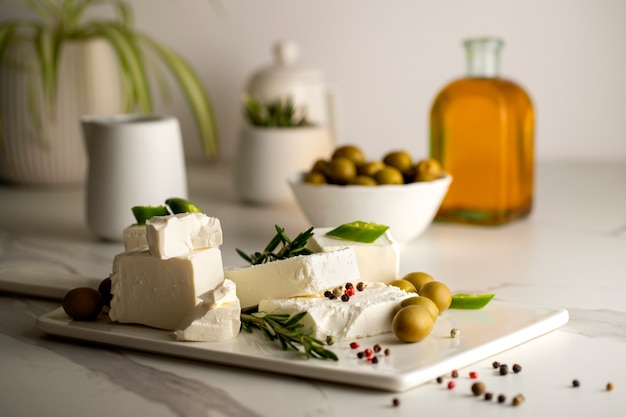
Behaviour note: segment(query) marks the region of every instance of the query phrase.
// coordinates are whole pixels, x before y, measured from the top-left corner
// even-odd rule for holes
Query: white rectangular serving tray
[[[524,305],[494,300],[481,310],[448,310],[439,317],[430,336],[419,343],[403,343],[391,333],[357,340],[360,349],[350,349],[350,341],[339,342],[328,347],[340,357],[337,362],[306,358],[298,352],[281,350],[279,342],[270,342],[258,331],[240,333],[234,340],[219,342],[182,342],[173,340],[170,332],[142,326],[112,323],[105,315],[94,322],[75,322],[59,308],[38,318],[37,328],[52,335],[200,361],[365,387],[394,392],[405,391],[457,369],[462,368],[557,329],[568,321],[568,312],[564,309],[530,305]],[[391,350],[391,355],[378,354],[378,364],[357,358],[357,352],[376,344]],[[461,334],[456,339],[450,336],[451,328],[458,328]]]

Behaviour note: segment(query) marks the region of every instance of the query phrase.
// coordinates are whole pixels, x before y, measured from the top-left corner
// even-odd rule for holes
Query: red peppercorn
[[[355,294],[355,290],[354,286],[351,286],[345,290],[345,294],[347,294],[349,296],[354,296]]]
[[[372,356],[373,352],[374,351],[370,348],[366,348],[365,351],[365,355],[368,357]]]
[[[456,385],[454,381],[449,381],[447,385],[448,390],[449,389],[453,389]]]
[[[477,372],[473,371],[469,373],[469,377],[472,379],[476,379],[478,376]]]
[[[351,341],[350,346],[352,349],[356,349],[359,348],[359,344],[356,342],[352,342]]]
[[[453,370],[451,373],[451,375],[453,378],[457,378],[458,376],[458,372],[457,370]]]

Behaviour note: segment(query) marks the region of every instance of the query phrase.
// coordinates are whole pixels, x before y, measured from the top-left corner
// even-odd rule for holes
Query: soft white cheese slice
[[[307,247],[315,252],[328,252],[347,247],[351,247],[355,252],[358,265],[360,271],[361,279],[365,281],[388,283],[399,278],[400,250],[398,242],[393,239],[388,230],[373,243],[365,243],[341,240],[333,237],[325,236],[327,232],[334,228],[328,228],[318,228],[314,229],[314,235],[307,241]]]
[[[218,248],[200,250],[178,257],[163,260],[150,255],[148,247],[144,247],[115,255],[111,277],[111,292],[113,296],[109,313],[110,319],[123,323],[136,323],[172,331],[178,324],[199,302],[198,296],[218,286],[224,279],[221,253]]]
[[[148,245],[146,237],[146,229],[145,225],[134,224],[127,227],[123,230],[123,239],[125,251],[128,251]]]
[[[279,298],[314,294],[329,288],[348,282],[357,282],[360,278],[355,253],[351,248],[345,248],[337,251],[298,256],[282,260],[240,268],[229,269],[225,271],[225,277],[235,282],[237,287],[237,294],[240,300],[242,308],[255,307],[263,298]]]
[[[236,285],[231,281],[226,279],[219,287],[199,296],[204,301],[194,308],[189,315],[185,317],[173,332],[174,338],[180,341],[221,341],[233,339],[237,336],[240,330],[241,323],[240,316],[241,312],[239,300],[236,295]]]
[[[146,239],[150,248],[150,253],[154,256],[162,259],[166,259],[186,254],[194,250],[218,247],[223,243],[221,224],[218,218],[208,216],[202,213],[183,213],[165,216],[155,216],[146,221]]]
[[[340,299],[331,299],[324,297],[308,297],[280,299],[264,299],[259,302],[259,311],[278,314],[285,313],[291,315],[306,311],[303,323],[306,329],[310,329],[313,336],[321,340],[325,340],[327,336],[332,336],[338,341],[367,337],[390,332],[394,309],[403,299],[414,296],[394,286],[387,286],[381,283],[380,285],[369,284],[367,288],[361,292],[357,291],[349,300],[344,302]]]

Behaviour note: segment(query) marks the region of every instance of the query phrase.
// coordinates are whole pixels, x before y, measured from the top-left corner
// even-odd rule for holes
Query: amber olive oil
[[[512,81],[501,78],[498,74],[498,55],[502,42],[496,39],[489,38],[465,41],[468,57],[468,76],[448,84],[437,96],[432,106],[430,118],[430,152],[432,157],[440,162],[444,170],[452,175],[453,181],[435,219],[442,221],[491,225],[499,225],[527,216],[531,211],[533,195],[534,149],[534,111],[532,103],[524,89]]]

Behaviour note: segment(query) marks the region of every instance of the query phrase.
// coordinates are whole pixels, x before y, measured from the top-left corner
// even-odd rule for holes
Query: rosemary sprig
[[[277,260],[281,260],[300,255],[308,255],[314,253],[309,249],[305,247],[308,240],[313,234],[313,226],[304,232],[300,233],[293,241],[286,236],[284,229],[277,225],[275,227],[277,233],[270,241],[262,252],[255,252],[251,254],[247,254],[240,249],[236,248],[237,253],[245,260],[252,265],[256,265],[266,263]],[[281,243],[282,247],[277,251],[276,250]]]
[[[304,312],[291,316],[287,314],[271,314],[263,312],[256,312],[248,314],[242,313],[241,316],[242,329],[250,333],[255,328],[262,331],[270,341],[278,340],[283,350],[291,349],[296,351],[300,351],[300,346],[304,347],[304,352],[307,359],[312,358],[317,359],[338,361],[338,358],[335,353],[324,348],[323,342],[302,331],[303,325],[300,320],[308,313]]]

